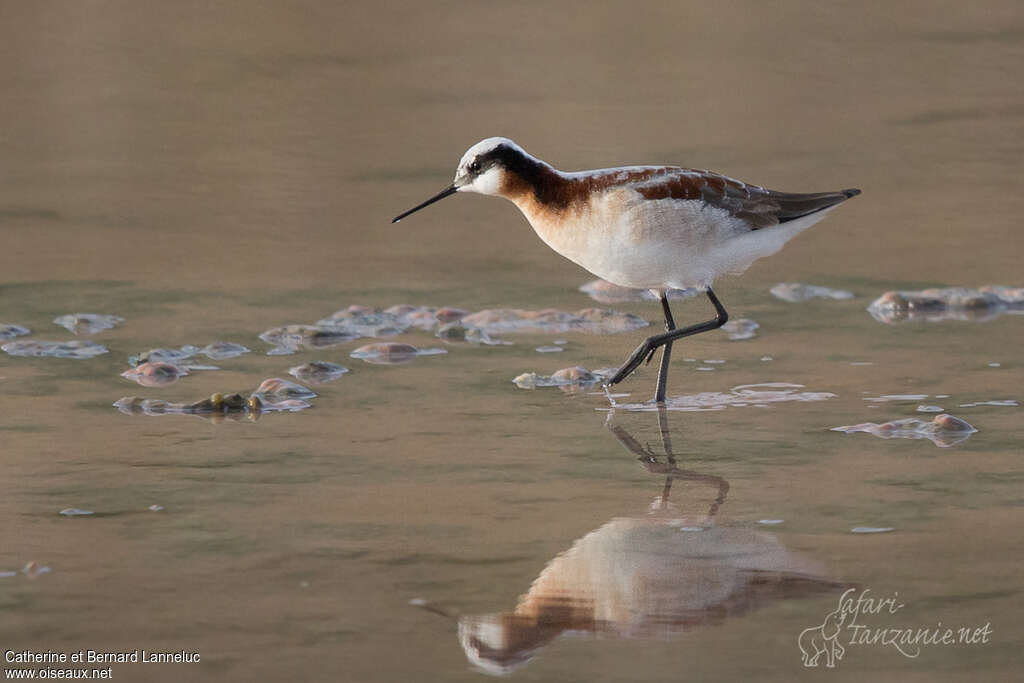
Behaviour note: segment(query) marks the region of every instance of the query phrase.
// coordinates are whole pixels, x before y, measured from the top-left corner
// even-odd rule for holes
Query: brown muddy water
[[[887,290],[1021,285],[1024,19],[1019,2],[789,3],[249,3],[7,2],[0,11],[0,322],[31,329],[20,341],[92,341],[110,352],[83,359],[0,354],[0,641],[7,671],[108,667],[113,680],[475,681],[502,672],[519,681],[791,680],[823,675],[835,680],[1013,680],[1022,666],[1022,385],[1024,317],[1011,313],[883,323],[865,309]],[[418,330],[273,356],[258,335],[275,326],[313,323],[351,305],[581,310],[596,304],[659,322],[657,302],[597,304],[577,288],[593,278],[545,248],[511,204],[457,196],[393,226],[390,218],[445,186],[466,147],[489,135],[507,135],[564,170],[660,161],[710,169],[786,191],[861,187],[865,193],[740,278],[723,278],[715,288],[733,317],[757,321],[756,336],[738,342],[713,332],[676,345],[666,413],[649,410],[656,368],[642,368],[611,401],[599,389],[519,388],[511,381],[524,373],[617,366],[649,330],[604,334],[541,331],[492,335],[513,345],[470,345]],[[315,360],[350,369],[312,388],[311,408],[246,417],[244,404],[260,383]],[[200,354],[181,362],[215,367],[144,387],[120,375],[141,352],[217,342],[240,343],[252,352],[215,360]],[[125,396],[188,405],[219,393],[243,406],[226,419],[120,411],[111,404]],[[896,427],[844,434],[832,428],[940,415],[959,417],[978,431],[950,439],[909,438]],[[72,663],[69,658],[89,651],[199,653],[198,663]],[[447,350],[399,364],[367,363],[348,354],[378,341]],[[851,291],[853,298],[785,302],[768,291],[788,281]],[[52,320],[81,311],[124,318],[112,328],[77,336]],[[705,320],[706,300],[674,302],[676,321]],[[25,651],[65,653],[67,664],[9,662]],[[277,386],[272,401],[302,399]]]

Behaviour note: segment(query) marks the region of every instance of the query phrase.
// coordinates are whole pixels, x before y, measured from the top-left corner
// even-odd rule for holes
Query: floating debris
[[[611,374],[615,370],[598,370],[592,372],[581,366],[562,368],[549,376],[539,375],[533,372],[521,374],[512,380],[515,385],[522,389],[531,389],[556,386],[588,386],[600,382]]]
[[[767,356],[762,356],[759,361],[766,362],[770,362],[774,360],[772,356],[771,356],[765,355]]]
[[[782,519],[762,519],[758,520],[758,524],[767,525],[778,525],[783,523],[785,521]]]
[[[222,360],[236,357],[251,351],[248,348],[239,344],[228,342],[215,342],[204,347],[198,352],[214,360]]]
[[[155,387],[166,386],[175,382],[181,377],[189,374],[188,370],[175,364],[164,362],[144,362],[131,369],[121,373],[121,376],[126,378],[146,387]]]
[[[647,321],[635,315],[607,309],[587,308],[574,313],[550,309],[534,311],[518,309],[488,309],[465,316],[461,322],[465,327],[477,327],[489,333],[520,333],[527,332],[551,334],[572,331],[579,331],[597,334],[611,334],[638,329],[650,325]]]
[[[599,279],[587,283],[579,287],[579,291],[583,292],[599,303],[609,304],[618,303],[648,301],[659,301],[658,297],[650,289],[639,289],[619,286],[604,280]],[[683,290],[671,289],[667,291],[667,298],[671,300],[678,300],[693,297],[699,293],[697,289],[688,288]]]
[[[992,362],[988,363],[989,368],[990,367],[996,368],[1001,367],[1001,363],[997,362]]]
[[[959,407],[963,408],[968,407],[987,406],[1010,407],[1018,407],[1019,405],[1018,400],[1009,399],[1007,400],[991,400],[962,404]]]
[[[329,328],[352,336],[350,338],[395,336],[405,331],[411,325],[394,314],[385,312],[362,306],[355,305],[338,311],[327,317],[317,321],[316,326]]]
[[[121,413],[132,415],[148,415],[153,416],[173,414],[196,415],[219,421],[225,418],[257,420],[264,412],[294,412],[311,407],[310,402],[294,396],[315,397],[314,393],[298,384],[278,378],[265,380],[254,393],[247,397],[238,393],[224,395],[216,392],[208,398],[191,403],[177,403],[156,399],[146,399],[133,396],[123,397],[113,404]]]
[[[294,353],[301,349],[319,349],[338,345],[359,338],[360,335],[350,333],[343,330],[329,327],[313,325],[288,325],[267,330],[259,335],[260,339],[274,346],[266,355],[286,355]]]
[[[546,346],[538,347],[534,350],[540,353],[559,353],[564,351],[564,347],[551,345],[552,346]]]
[[[152,349],[135,356],[128,357],[129,363],[135,366],[148,362],[159,362],[178,363],[194,356],[202,350],[198,347],[190,345],[186,345],[179,348],[181,349],[163,348]]]
[[[431,307],[403,305],[389,307],[383,312],[395,314],[405,326],[430,331],[442,324],[442,317],[444,323],[455,322],[467,313],[461,309],[446,307],[442,309],[436,309]],[[437,316],[441,312],[441,319]]]
[[[917,412],[930,413],[940,413],[944,411],[943,407],[935,405],[919,405],[916,409]]]
[[[851,529],[851,533],[860,534],[865,534],[884,533],[894,531],[894,528],[890,527],[870,527],[862,526],[860,527],[855,527]]]
[[[958,320],[982,322],[993,319],[1004,313],[1024,313],[1024,288],[1012,288],[1000,286],[984,286],[976,289],[959,287],[926,289],[918,291],[888,291],[873,302],[867,309],[875,320],[889,324],[908,321],[938,322],[948,320]]]
[[[705,359],[703,362],[710,365],[721,364],[723,364],[727,362],[723,359]]]
[[[34,561],[30,561],[23,567],[22,572],[28,579],[34,579],[44,574],[51,572],[51,567],[41,565]]]
[[[862,397],[862,400],[873,402],[892,402],[915,401],[920,401],[928,398],[929,394],[892,394],[890,395],[884,395],[873,397]]]
[[[439,338],[452,341],[465,341],[467,329],[458,322],[443,324],[439,327],[435,335]]]
[[[20,336],[31,334],[31,329],[18,325],[14,324],[0,323],[0,341],[11,339]]]
[[[351,357],[375,363],[402,363],[410,361],[418,355],[418,349],[412,345],[397,343],[380,343],[362,346],[350,353]]]
[[[465,310],[452,307],[439,308],[399,304],[382,310],[360,305],[352,305],[318,321],[317,326],[331,328],[351,335],[355,338],[362,337],[376,338],[398,335],[412,327],[428,331],[432,330],[439,326],[457,322],[469,313]]]
[[[59,316],[52,321],[75,334],[93,334],[114,327],[125,320],[119,316],[88,313],[79,313]]]
[[[804,385],[785,383],[762,383],[736,386],[728,392],[706,392],[692,395],[666,398],[665,405],[666,409],[685,412],[696,411],[723,410],[729,407],[763,407],[769,404],[785,402],[803,402],[822,401],[837,397],[835,394],[827,392],[811,392],[799,391]],[[631,404],[613,404],[612,409],[643,412],[660,410],[658,404],[653,402]]]
[[[155,504],[151,505],[147,508],[149,511],[156,512],[164,510],[164,507],[158,504]]]
[[[463,309],[452,307],[443,307],[434,311],[434,315],[439,323],[447,323],[459,321],[470,313],[469,311]]]
[[[263,381],[254,393],[265,399],[268,398],[273,399],[275,402],[284,399],[309,399],[314,398],[318,395],[309,389],[296,383],[280,378],[271,378]]]
[[[468,328],[465,332],[465,341],[469,343],[477,345],[498,346],[508,346],[513,345],[513,342],[508,341],[491,337],[486,331],[480,328]]]
[[[91,358],[108,352],[107,348],[100,344],[90,341],[73,341],[61,342],[30,340],[22,340],[18,341],[12,341],[0,346],[0,349],[13,356],[42,357],[53,357],[79,359]]]
[[[444,349],[435,348],[427,349],[419,349],[411,345],[402,343],[376,343],[357,348],[350,353],[351,357],[360,359],[368,363],[377,364],[400,364],[409,362],[418,356],[444,354],[448,352]]]
[[[815,298],[820,298],[836,300],[844,300],[853,298],[854,294],[848,291],[798,283],[780,283],[770,288],[770,293],[782,300],[795,303],[803,302]]]
[[[59,514],[63,516],[69,517],[80,516],[86,516],[93,515],[94,512],[86,510],[75,508],[66,508],[68,509],[61,510]]]
[[[736,341],[750,339],[756,336],[756,332],[760,326],[756,321],[750,319],[742,318],[740,319],[732,320],[723,325],[720,329],[728,335],[729,340]]]
[[[978,431],[966,421],[951,415],[942,413],[929,422],[914,418],[901,419],[881,424],[869,423],[832,428],[831,430],[847,433],[866,432],[885,439],[899,438],[914,439],[930,439],[937,447],[949,447],[962,442]]]
[[[349,369],[338,364],[324,361],[313,361],[304,365],[296,366],[289,369],[289,374],[300,380],[317,384],[324,383],[335,380],[344,374],[349,372]]]

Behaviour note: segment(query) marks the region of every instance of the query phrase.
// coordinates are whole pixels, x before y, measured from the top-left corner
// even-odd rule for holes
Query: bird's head
[[[492,137],[478,142],[467,150],[458,164],[452,184],[431,198],[396,217],[392,222],[396,222],[417,211],[456,192],[471,192],[488,195],[501,195],[509,183],[510,175],[514,174],[526,164],[536,161],[512,140],[501,137]]]

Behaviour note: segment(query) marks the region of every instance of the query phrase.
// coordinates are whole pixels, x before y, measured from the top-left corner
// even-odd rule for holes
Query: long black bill
[[[458,188],[453,184],[436,195],[407,211],[399,215],[392,220],[392,223],[396,223],[411,214],[421,209],[446,197],[457,192]]]

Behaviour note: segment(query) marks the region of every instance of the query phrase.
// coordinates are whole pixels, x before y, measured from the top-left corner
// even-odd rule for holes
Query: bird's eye
[[[469,169],[471,173],[479,173],[481,169],[481,163],[478,158],[469,165]]]

